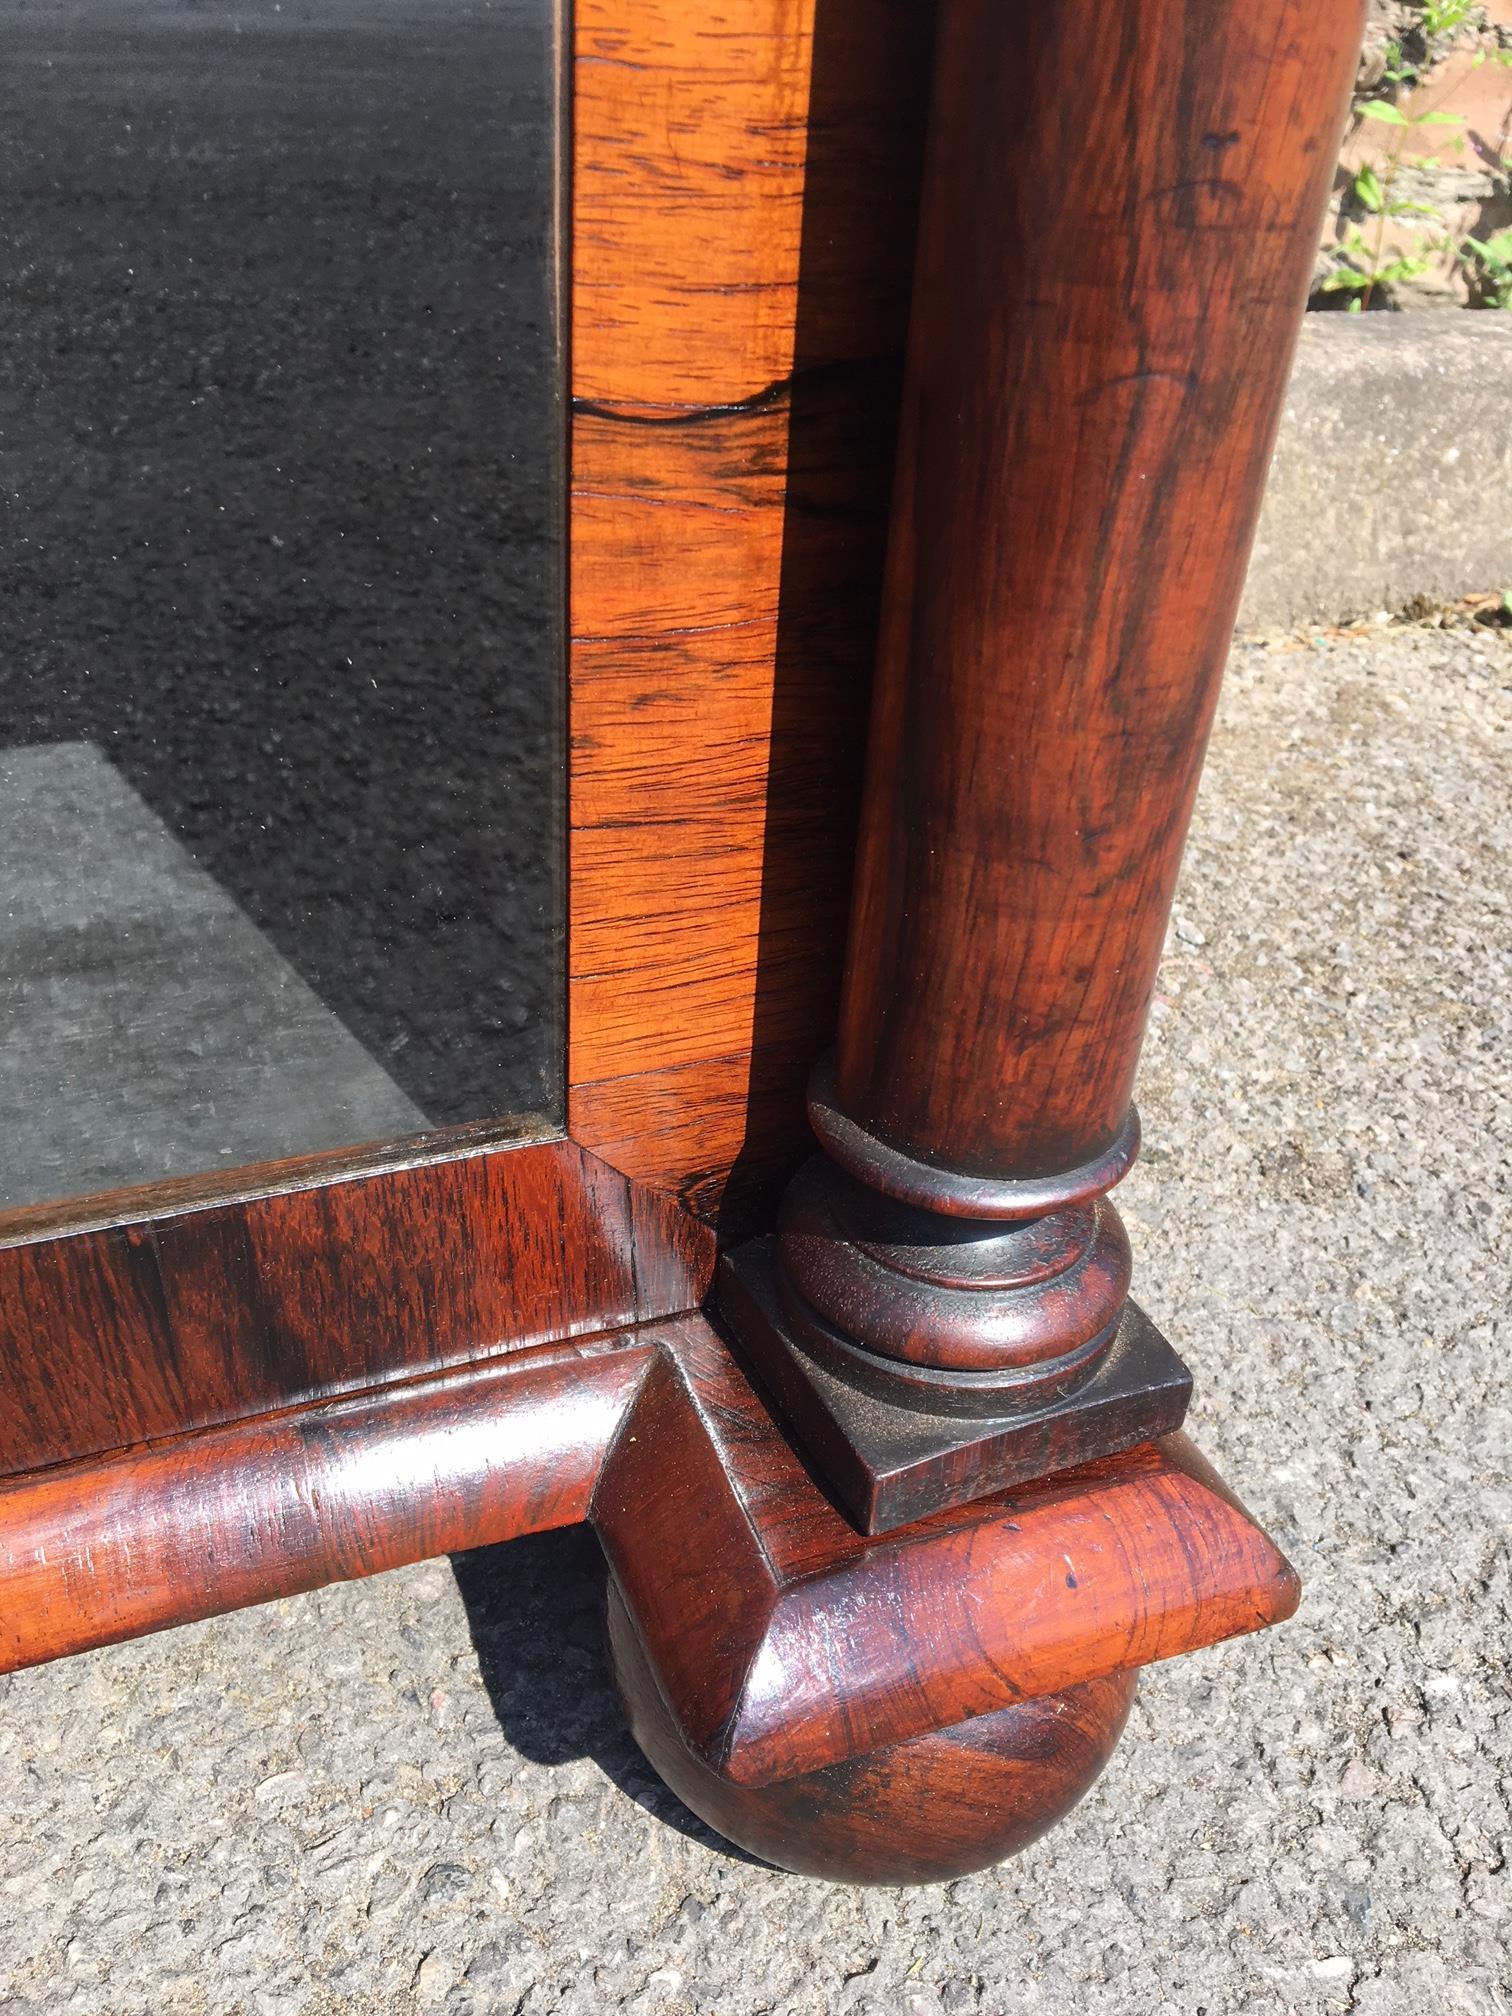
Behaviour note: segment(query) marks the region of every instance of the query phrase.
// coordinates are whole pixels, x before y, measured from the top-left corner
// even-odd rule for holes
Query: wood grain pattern
[[[329,1583],[582,1520],[604,1455],[653,1352],[649,1343],[630,1336],[594,1346],[544,1347],[505,1361],[230,1426],[0,1484],[0,1670],[8,1670]]]
[[[655,1318],[694,1306],[706,1290],[713,1255],[708,1231],[569,1141],[489,1151],[0,1249],[0,1475],[21,1472],[405,1376]]]
[[[647,1373],[595,1491],[591,1517],[680,1737],[708,1767],[736,1785],[761,1786],[1273,1623],[1291,1614],[1299,1595],[1295,1573],[1181,1435],[928,1518],[883,1538],[861,1538],[815,1486],[718,1338],[695,1320],[682,1326]]]
[[[570,1132],[619,1167],[712,1218],[737,1162],[747,1186],[791,1165],[803,1139],[801,1075],[833,1027],[902,345],[930,10],[890,0],[868,9],[815,7],[815,0],[756,0],[731,16],[660,0],[590,0],[576,13],[572,363]]]
[[[1179,1427],[1190,1379],[1162,1339],[1137,1360],[1129,1354],[1130,1249],[1107,1191],[1138,1147],[1132,1087],[1170,904],[1305,296],[1361,27],[1359,0],[1113,0],[1099,8],[942,0],[872,720],[837,1047],[811,1079],[809,1116],[824,1153],[788,1185],[770,1259],[749,1245],[731,1261],[720,1303],[820,1469],[870,1532],[1055,1466],[1084,1463]],[[1085,168],[1110,133],[1124,136],[1116,174],[1088,186]]]
[[[867,1542],[855,1535],[803,1470],[709,1322],[696,1314],[585,1343],[547,1346],[0,1482],[0,1669],[7,1670],[318,1585],[589,1518],[614,1574],[616,1662],[637,1732],[680,1795],[758,1853],[845,1880],[931,1880],[1015,1851],[1084,1792],[1117,1740],[1137,1666],[1283,1617],[1295,1601],[1295,1578],[1271,1544],[1181,1438]]]
[[[1116,1747],[1135,1691],[1137,1675],[1124,1672],[999,1710],[760,1788],[733,1783],[697,1755],[681,1736],[617,1586],[611,1582],[608,1601],[609,1635],[616,1676],[633,1735],[663,1779],[704,1820],[751,1853],[792,1872],[849,1884],[938,1884],[1016,1855],[1066,1814],[1090,1788]]]
[[[764,1784],[1273,1621],[1295,1605],[1295,1577],[1181,1438],[933,1519],[879,1542],[861,1540],[816,1489],[707,1324],[691,1317],[598,1351],[550,1350],[67,1466],[0,1486],[0,1601],[11,1664],[37,1660],[333,1579],[591,1514],[687,1741],[703,1760],[739,1784]],[[609,1442],[633,1392],[636,1403],[612,1452]]]
[[[1362,0],[1116,0],[1097,6],[1004,7],[999,0],[944,0],[862,828],[836,1067],[837,1104],[860,1126],[923,1163],[993,1179],[1049,1179],[1101,1157],[1122,1135],[1180,858],[1300,320],[1362,27]],[[1115,134],[1117,173],[1085,172]]]

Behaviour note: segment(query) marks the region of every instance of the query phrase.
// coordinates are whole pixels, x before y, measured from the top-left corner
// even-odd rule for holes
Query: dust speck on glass
[[[557,21],[547,0],[0,0],[0,446],[5,504],[0,619],[0,1206],[34,1203],[518,1114],[555,1123],[561,1114],[561,357],[555,296]]]

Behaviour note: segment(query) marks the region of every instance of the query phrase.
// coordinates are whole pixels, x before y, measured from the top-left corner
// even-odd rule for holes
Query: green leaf
[[[1404,122],[1416,127],[1429,126],[1457,126],[1465,124],[1463,115],[1440,111],[1431,111],[1419,115],[1415,118]]]
[[[1468,235],[1462,243],[1462,255],[1474,256],[1492,287],[1495,306],[1505,306],[1502,296],[1512,283],[1512,227],[1508,227],[1485,241]]]
[[[1357,294],[1347,303],[1347,312],[1351,314],[1361,314],[1363,310],[1363,298]]]
[[[1410,122],[1397,106],[1386,101],[1372,100],[1361,103],[1357,109],[1362,117],[1373,119],[1379,122],[1400,126],[1407,126]]]
[[[1348,267],[1336,269],[1325,277],[1320,284],[1320,292],[1353,291],[1365,290],[1371,284],[1368,276]]]
[[[1355,177],[1354,192],[1360,203],[1370,210],[1378,212],[1382,208],[1383,198],[1382,185],[1374,169],[1366,165]]]
[[[1502,590],[1500,598],[1500,607],[1503,613],[1512,616],[1512,590]]]

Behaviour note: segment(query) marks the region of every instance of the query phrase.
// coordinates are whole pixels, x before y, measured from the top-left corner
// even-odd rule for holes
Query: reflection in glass
[[[7,512],[0,624],[0,1202],[11,1203],[209,1170],[514,1112],[559,1114],[559,350],[554,323],[554,28],[548,0],[0,0],[0,414]]]

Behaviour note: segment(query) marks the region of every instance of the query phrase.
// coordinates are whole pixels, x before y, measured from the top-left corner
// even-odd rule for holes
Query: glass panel
[[[0,0],[0,445],[7,512],[0,618],[0,1205],[207,1172],[515,1112],[559,1120],[562,1102],[560,805],[561,351],[556,324],[556,22],[545,0]]]

